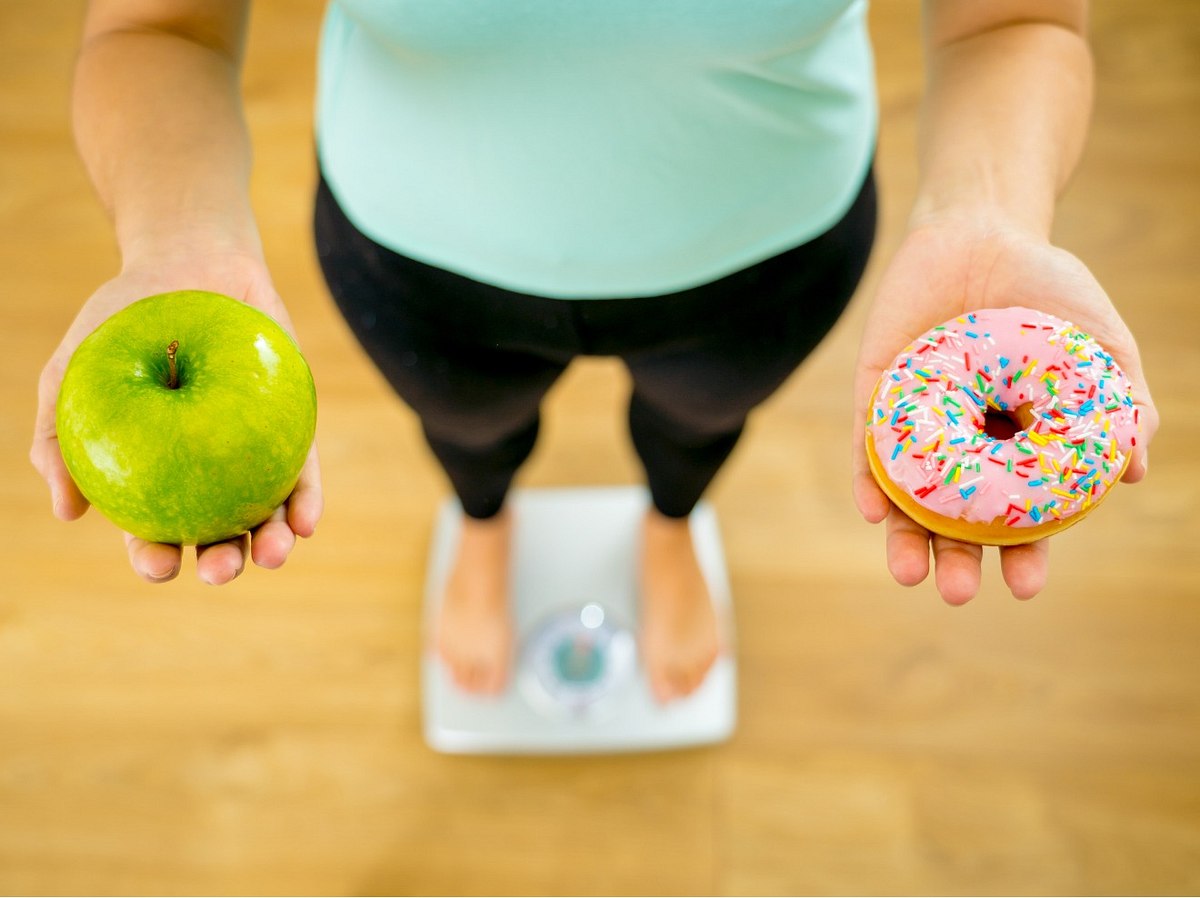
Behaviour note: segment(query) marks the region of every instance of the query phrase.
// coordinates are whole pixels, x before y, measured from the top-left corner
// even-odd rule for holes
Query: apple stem
[[[179,385],[176,361],[176,354],[179,344],[178,340],[174,340],[167,346],[167,357],[169,368],[169,380],[167,385],[169,389],[177,389]]]

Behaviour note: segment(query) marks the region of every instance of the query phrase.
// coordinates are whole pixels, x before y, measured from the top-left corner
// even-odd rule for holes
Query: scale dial
[[[636,648],[632,632],[614,621],[611,614],[598,604],[591,603],[549,616],[531,632],[522,655],[520,682],[527,699],[541,711],[560,716],[593,716],[603,711],[632,679],[635,667]]]

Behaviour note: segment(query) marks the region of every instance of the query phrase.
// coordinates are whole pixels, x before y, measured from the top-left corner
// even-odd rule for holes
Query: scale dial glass
[[[635,648],[632,633],[615,622],[601,606],[591,603],[550,616],[533,631],[525,647],[523,660],[525,691],[535,705],[552,713],[587,714],[606,704],[621,687],[628,684],[634,669]]]

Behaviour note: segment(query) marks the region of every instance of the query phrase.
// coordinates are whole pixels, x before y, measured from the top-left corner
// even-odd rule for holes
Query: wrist
[[[118,236],[123,270],[169,267],[176,263],[193,261],[198,257],[221,257],[238,258],[258,263],[263,263],[263,249],[256,227],[251,222],[237,226],[226,223],[193,222],[168,228],[154,228],[122,233]]]
[[[920,191],[908,217],[907,230],[912,231],[929,228],[949,228],[981,235],[1008,235],[1021,237],[1041,243],[1049,243],[1051,219],[1049,212],[1040,212],[1013,206],[985,195],[956,196],[930,191]]]

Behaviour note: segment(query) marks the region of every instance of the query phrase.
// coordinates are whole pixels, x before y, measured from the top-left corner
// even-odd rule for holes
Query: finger
[[[887,516],[886,552],[888,569],[897,582],[905,586],[914,586],[925,580],[929,570],[929,532],[892,505]]]
[[[961,605],[973,598],[978,591],[981,581],[982,546],[963,542],[935,534],[931,540],[935,562],[935,581],[939,592],[948,604]]]
[[[296,536],[287,521],[287,506],[280,506],[267,521],[260,525],[253,533],[251,539],[251,557],[256,565],[268,569],[275,569],[283,565],[296,542]]]
[[[298,536],[307,538],[313,535],[324,508],[318,452],[314,441],[296,486],[287,502],[287,522],[293,532]]]
[[[890,501],[880,488],[869,469],[860,470],[856,467],[852,482],[853,495],[855,504],[863,518],[873,524],[879,523],[889,516]],[[862,464],[866,466],[865,455],[865,446],[860,446],[855,451],[863,454],[864,458]],[[856,459],[854,465],[859,464]]]
[[[249,549],[249,534],[243,534],[230,540],[203,546],[197,546],[197,575],[202,581],[211,585],[223,585],[235,579],[244,569]]]
[[[148,582],[157,583],[170,581],[178,575],[181,565],[181,547],[168,544],[149,542],[126,533],[125,540],[131,565],[136,573]]]
[[[297,536],[310,537],[315,533],[315,528],[323,510],[323,498],[317,450],[315,444],[311,448],[295,488],[285,504],[275,511],[267,521],[256,529],[251,539],[251,556],[256,565],[269,569],[275,569],[282,566],[295,545]]]
[[[1000,548],[1000,559],[1002,576],[1015,598],[1025,600],[1032,598],[1045,587],[1048,578],[1049,562],[1049,539],[1043,539],[1029,544]]]

